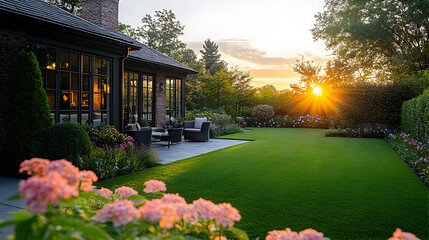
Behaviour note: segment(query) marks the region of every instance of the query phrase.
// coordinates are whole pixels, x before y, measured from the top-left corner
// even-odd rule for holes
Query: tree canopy
[[[207,39],[206,41],[205,39],[203,46],[203,50],[200,50],[200,51],[202,55],[203,62],[204,60],[206,70],[209,71],[212,75],[219,71],[223,67],[220,60],[221,56],[219,52],[218,51],[218,46],[215,42],[210,40],[211,39]]]
[[[316,23],[312,30],[314,40],[324,40],[328,49],[333,50],[334,54],[339,61],[347,64],[357,71],[365,69],[371,70],[372,76],[394,79],[409,74],[413,74],[421,70],[429,68],[429,37],[428,33],[429,27],[429,1],[425,0],[393,0],[389,1],[375,0],[362,1],[358,0],[325,0],[325,11],[316,15]]]
[[[46,0],[49,2],[71,13],[76,15],[80,15],[82,5],[81,0]]]

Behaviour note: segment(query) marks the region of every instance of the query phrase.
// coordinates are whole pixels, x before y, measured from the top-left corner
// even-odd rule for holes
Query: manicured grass
[[[247,143],[117,178],[96,185],[113,189],[123,185],[130,186],[141,192],[143,182],[152,179],[161,180],[166,183],[168,192],[178,193],[190,202],[201,197],[217,203],[229,202],[240,211],[242,219],[236,226],[245,229],[251,238],[265,237],[268,231],[288,227],[295,231],[312,228],[322,232],[331,239],[388,239],[398,226],[404,231],[415,233],[420,239],[429,239],[428,212],[428,190],[390,148],[388,144],[379,139],[337,138],[327,138],[323,136],[325,130],[309,129],[277,129],[267,128],[226,136],[231,138],[256,140]]]

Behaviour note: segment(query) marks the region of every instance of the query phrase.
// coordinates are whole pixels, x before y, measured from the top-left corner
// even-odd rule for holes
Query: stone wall
[[[20,51],[25,48],[26,40],[26,36],[24,33],[0,29],[0,104],[0,154],[2,154],[7,135],[7,114],[9,106],[9,99],[10,83],[13,77],[14,70],[15,68]]]
[[[118,32],[118,8],[119,0],[82,0],[82,17],[88,21],[108,30],[114,32]]]
[[[154,86],[155,96],[155,126],[160,127],[166,124],[166,75],[164,72],[157,72],[155,76],[155,82]]]

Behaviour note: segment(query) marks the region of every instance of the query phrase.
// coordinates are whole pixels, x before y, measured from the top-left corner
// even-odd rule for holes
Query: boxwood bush
[[[425,91],[422,95],[407,101],[403,103],[402,109],[401,120],[401,127],[402,131],[409,133],[411,137],[417,140],[427,143],[429,142],[429,91]]]
[[[44,138],[45,139],[43,143],[44,147],[44,150],[42,154],[44,158],[53,159],[66,159],[73,162],[75,165],[79,157],[89,154],[91,152],[92,144],[90,140],[88,135],[80,124],[76,123],[62,123],[58,124],[54,124],[47,132]]]

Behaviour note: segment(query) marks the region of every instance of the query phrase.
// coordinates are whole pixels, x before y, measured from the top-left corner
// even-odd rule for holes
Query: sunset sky
[[[298,82],[299,75],[292,70],[293,64],[302,56],[317,63],[322,64],[330,55],[325,49],[323,42],[314,42],[310,31],[315,21],[314,15],[323,10],[324,0],[307,0],[303,1],[287,0],[191,0],[120,0],[119,17],[120,21],[133,27],[142,26],[141,19],[146,14],[153,15],[155,11],[164,9],[171,10],[175,13],[178,20],[185,26],[184,36],[180,39],[198,54],[202,47],[203,41],[209,38],[217,43],[223,60],[229,63],[229,66],[237,66],[244,71],[248,71],[253,78],[252,85],[258,87],[267,84],[273,84],[278,90],[288,88],[289,84]]]

